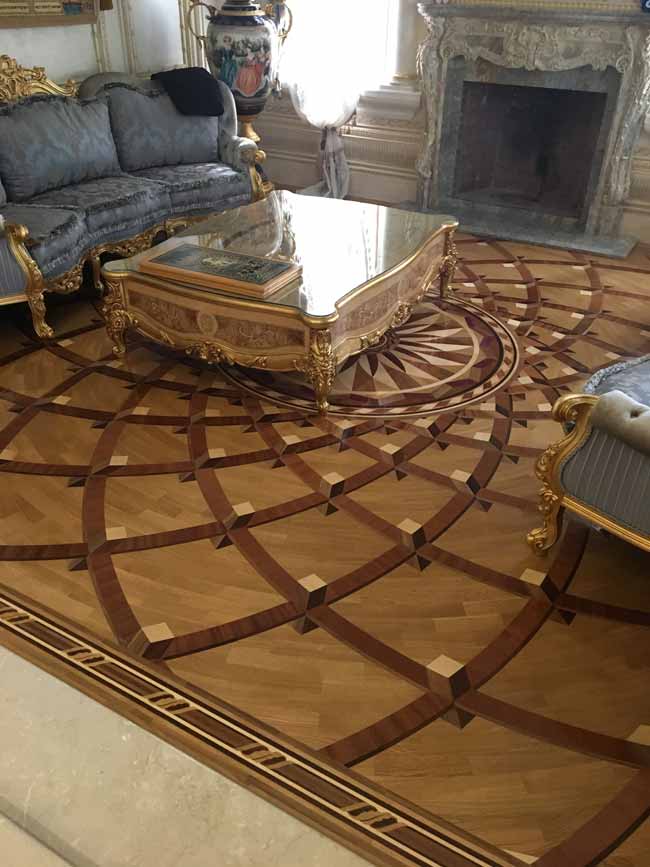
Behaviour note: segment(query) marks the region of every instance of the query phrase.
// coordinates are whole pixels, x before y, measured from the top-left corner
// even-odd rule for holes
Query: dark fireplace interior
[[[537,210],[561,216],[580,217],[586,204],[594,159],[596,155],[607,98],[606,93],[496,84],[464,81],[458,157],[453,192],[458,198]]]

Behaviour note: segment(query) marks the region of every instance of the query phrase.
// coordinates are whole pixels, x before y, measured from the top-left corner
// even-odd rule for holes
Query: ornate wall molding
[[[188,16],[195,33],[204,35],[206,31],[206,12],[204,7],[198,7],[189,12],[194,0],[178,0],[179,16],[179,22],[184,64],[190,66],[206,66],[203,48],[188,25]],[[216,0],[211,5],[218,5]]]
[[[91,26],[93,42],[98,72],[110,71],[111,67],[109,48],[109,43],[106,31],[105,12],[100,11],[98,15],[97,22]]]
[[[442,16],[436,0],[423,0],[418,7],[428,27],[428,35],[418,51],[418,70],[421,78],[426,110],[427,124],[424,147],[417,163],[419,204],[434,207],[438,197],[437,181],[448,65],[452,58],[463,57],[471,61],[486,60],[498,66],[525,70],[559,72],[585,66],[600,70],[612,67],[621,75],[620,90],[607,144],[603,167],[590,210],[586,228],[588,232],[614,235],[618,233],[623,204],[629,193],[631,161],[650,102],[650,40],[647,28],[640,25],[599,21],[578,26],[569,26],[554,20],[495,18],[463,15],[454,16],[450,6]]]
[[[127,71],[132,74],[138,74],[140,70],[137,54],[135,33],[133,19],[133,12],[131,4],[131,0],[117,0],[116,6],[119,18],[120,30],[125,59],[127,64]]]

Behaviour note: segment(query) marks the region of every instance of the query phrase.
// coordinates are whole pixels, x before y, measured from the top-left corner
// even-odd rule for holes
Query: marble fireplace
[[[428,27],[428,36],[420,48],[418,63],[427,117],[424,147],[418,162],[418,207],[453,213],[467,230],[514,239],[553,243],[622,256],[630,250],[634,240],[620,236],[622,208],[629,191],[631,161],[650,102],[650,15],[641,14],[637,0],[421,0],[417,6]]]

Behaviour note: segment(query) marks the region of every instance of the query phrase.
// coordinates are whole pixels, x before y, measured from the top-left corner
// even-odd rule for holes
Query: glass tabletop
[[[416,252],[427,239],[443,226],[456,224],[454,217],[422,213],[356,202],[327,199],[277,191],[258,202],[210,216],[155,248],[160,253],[181,243],[193,243],[219,250],[228,250],[292,262],[302,266],[302,277],[265,299],[262,303],[293,307],[310,316],[328,316],[336,312],[336,303],[358,287],[390,270]],[[135,271],[141,254],[126,262],[114,263]]]

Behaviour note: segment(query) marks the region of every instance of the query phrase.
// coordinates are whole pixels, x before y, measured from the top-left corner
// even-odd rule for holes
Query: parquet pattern
[[[463,298],[439,299],[437,290],[426,295],[406,323],[387,332],[380,341],[359,355],[350,357],[339,369],[329,400],[329,415],[355,419],[421,417],[448,410],[458,411],[465,406],[488,398],[505,385],[516,371],[520,362],[517,340],[501,320]],[[226,372],[231,380],[264,401],[309,412],[313,405],[313,393],[302,377],[297,374],[231,368]]]
[[[88,691],[189,749],[341,838],[380,864],[505,865],[647,867],[650,840],[650,560],[647,554],[574,522],[548,559],[538,559],[525,547],[525,533],[537,522],[534,459],[558,432],[548,413],[555,399],[613,360],[647,353],[650,342],[650,256],[640,247],[625,262],[461,236],[456,297],[501,321],[519,342],[519,370],[486,400],[419,415],[368,417],[358,412],[319,417],[298,406],[276,404],[222,373],[133,340],[125,360],[115,360],[91,302],[66,299],[53,312],[58,339],[44,346],[30,337],[24,319],[4,320],[0,330],[0,640]]]

